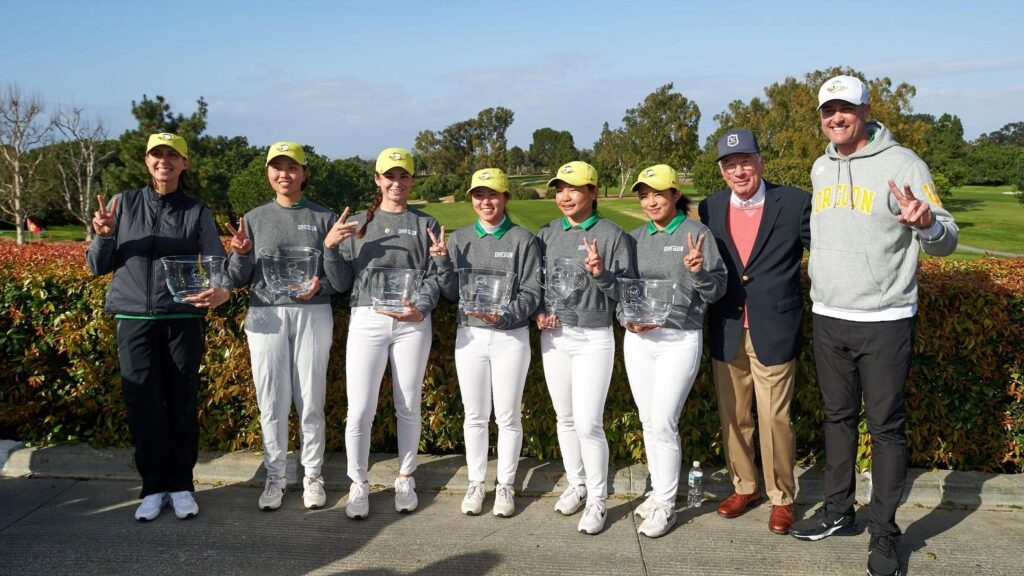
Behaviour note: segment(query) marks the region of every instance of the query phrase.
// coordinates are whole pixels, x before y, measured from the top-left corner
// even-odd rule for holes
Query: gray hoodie
[[[811,297],[816,304],[853,311],[874,311],[917,304],[916,272],[919,250],[940,257],[954,252],[958,238],[958,229],[951,215],[942,206],[927,166],[913,151],[899,145],[885,126],[876,121],[868,121],[869,142],[866,147],[846,157],[840,156],[831,142],[826,148],[826,153],[814,162],[811,173],[813,189],[809,274],[812,282]],[[887,186],[890,179],[901,188],[908,183],[916,198],[929,203],[942,231],[931,241],[923,241],[916,230],[897,221],[900,210],[898,202]]]

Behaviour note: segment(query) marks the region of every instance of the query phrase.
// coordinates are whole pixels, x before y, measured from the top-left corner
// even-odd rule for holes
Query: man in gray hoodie
[[[840,76],[829,79],[819,90],[819,113],[822,131],[830,140],[824,155],[815,160],[811,173],[813,189],[809,273],[812,283],[813,341],[817,375],[824,404],[826,463],[823,505],[812,518],[795,523],[790,532],[799,539],[818,540],[833,534],[854,534],[855,469],[860,408],[862,397],[872,440],[872,492],[868,517],[870,534],[868,573],[874,575],[901,575],[896,545],[900,532],[894,517],[905,485],[907,465],[904,398],[905,383],[910,371],[917,310],[916,272],[919,251],[942,257],[955,251],[959,232],[953,218],[942,206],[927,166],[913,151],[898,145],[884,124],[869,120],[868,87],[856,77]]]

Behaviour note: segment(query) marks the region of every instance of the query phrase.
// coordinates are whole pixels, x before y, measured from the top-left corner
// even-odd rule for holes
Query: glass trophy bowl
[[[517,276],[515,273],[486,269],[459,269],[459,307],[465,312],[476,312],[484,314],[505,314],[511,298],[514,283]]]
[[[187,297],[194,296],[214,287],[226,288],[230,286],[225,270],[225,257],[218,256],[180,255],[162,257],[161,261],[164,268],[167,286],[175,301],[181,303],[185,303]]]
[[[286,294],[293,297],[307,293],[311,289],[313,278],[317,275],[319,258],[321,251],[315,248],[299,246],[283,246],[275,248],[261,248],[258,253],[258,257],[261,263],[264,281],[269,290],[279,295]]]
[[[673,280],[639,279],[618,278],[619,302],[622,308],[624,320],[635,324],[660,326],[664,324],[670,312],[675,298],[676,284]]]
[[[368,281],[370,298],[372,307],[375,311],[401,313],[409,310],[405,303],[407,301],[412,301],[422,281],[425,274],[423,270],[391,268],[368,268]]]
[[[574,297],[583,286],[586,281],[588,274],[579,261],[569,258],[549,258],[545,257],[543,266],[540,271],[540,283],[544,290],[544,298],[549,307],[552,314],[557,314],[557,310],[566,308]]]

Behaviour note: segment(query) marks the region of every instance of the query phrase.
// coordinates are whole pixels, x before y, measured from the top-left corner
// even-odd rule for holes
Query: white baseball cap
[[[859,79],[855,77],[843,75],[839,75],[827,80],[820,88],[818,93],[819,109],[827,102],[833,100],[841,100],[856,105],[860,105],[868,103],[869,93],[867,86]]]

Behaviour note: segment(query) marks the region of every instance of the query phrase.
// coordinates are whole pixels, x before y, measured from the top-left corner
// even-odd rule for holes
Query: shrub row
[[[920,270],[920,312],[914,364],[908,388],[908,431],[911,462],[913,466],[990,471],[1021,472],[1024,438],[1024,272],[1024,259],[967,261],[925,259]],[[130,446],[120,389],[114,321],[102,311],[108,278],[91,278],[84,267],[83,244],[35,244],[18,248],[11,242],[0,242],[0,383],[0,435],[39,443],[86,442],[98,446]],[[207,450],[260,449],[259,423],[242,323],[246,313],[245,294],[238,290],[229,302],[210,315],[200,403],[201,447]],[[422,452],[449,453],[462,451],[462,410],[454,364],[455,306],[443,301],[433,315],[434,340],[424,385]],[[714,389],[707,352],[679,425],[685,459],[722,463],[722,450]],[[805,302],[805,346],[801,354],[793,410],[799,458],[810,463],[821,457],[823,415],[814,372],[810,336],[809,302]],[[543,381],[537,332],[532,331],[533,357],[523,402],[524,454],[546,458],[558,456],[555,416]],[[631,397],[619,352],[604,417],[613,459],[642,461],[642,430]],[[334,339],[328,376],[327,445],[331,451],[343,450],[345,425],[344,354],[348,313],[344,298],[336,298]],[[385,377],[371,443],[374,451],[395,451],[395,425],[389,375]],[[863,423],[859,459],[863,468],[870,456],[870,441]],[[621,351],[621,329],[616,335]]]

